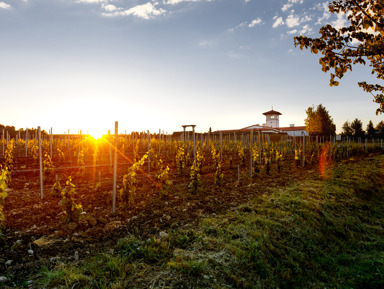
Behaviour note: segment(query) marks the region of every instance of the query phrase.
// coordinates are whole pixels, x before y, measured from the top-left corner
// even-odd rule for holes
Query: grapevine
[[[56,181],[52,187],[51,188],[51,195],[55,197],[59,197],[61,194],[62,188],[59,182],[60,181]]]
[[[254,145],[252,152],[252,158],[253,156],[252,162],[253,172],[255,175],[259,173],[259,162],[258,164],[260,154],[259,151],[258,146],[256,145]]]
[[[176,156],[176,164],[178,172],[181,174],[183,173],[183,169],[185,168],[185,155],[184,148],[181,146],[180,146],[177,151]]]
[[[3,212],[3,207],[5,200],[7,197],[8,196],[6,190],[7,192],[8,185],[7,187],[9,173],[8,173],[7,169],[3,169],[1,170],[0,179],[0,229],[4,226],[5,216]]]
[[[140,168],[144,163],[148,156],[148,152],[138,161],[133,164],[129,169],[128,174],[124,175],[123,180],[123,186],[120,190],[120,196],[122,201],[123,207],[127,207],[131,202],[133,198],[137,188],[138,180],[137,175]]]
[[[81,204],[76,204],[75,201],[75,196],[76,192],[75,190],[75,186],[72,182],[72,181],[71,177],[68,177],[65,188],[61,190],[62,201],[62,205],[65,212],[67,216],[66,221],[69,222],[74,222],[78,221],[80,216],[83,211],[82,206]]]
[[[160,158],[158,161],[158,171],[156,176],[158,181],[161,186],[160,193],[163,196],[168,196],[171,183],[171,182],[169,179],[169,168],[168,166],[164,167],[162,159]]]
[[[238,156],[239,158],[239,162],[241,166],[241,167],[245,167],[245,155],[244,148],[241,142],[240,141],[237,145]]]
[[[199,190],[200,184],[201,186],[201,176],[199,172],[199,168],[197,166],[193,165],[191,166],[190,177],[190,183],[189,185],[190,191],[192,194],[196,194]]]
[[[50,157],[47,153],[45,153],[43,161],[43,173],[45,178],[48,179],[52,177],[53,177],[54,173],[54,166],[52,161]]]
[[[221,187],[224,177],[224,173],[223,175],[221,167],[221,160],[217,165],[216,170],[214,176],[214,184],[219,187]]]

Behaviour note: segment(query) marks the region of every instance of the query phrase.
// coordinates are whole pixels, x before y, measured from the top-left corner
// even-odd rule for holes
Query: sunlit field
[[[175,135],[136,133],[116,135],[95,133],[79,135],[44,136],[40,148],[38,139],[19,139],[0,142],[0,151],[4,147],[0,180],[0,277],[5,287],[62,288],[332,288],[383,288],[384,165],[383,141],[379,139],[338,141],[332,138],[287,137],[275,140],[261,134],[201,134]]]

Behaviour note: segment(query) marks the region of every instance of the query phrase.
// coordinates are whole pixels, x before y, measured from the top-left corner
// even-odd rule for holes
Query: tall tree
[[[307,116],[305,120],[306,130],[310,135],[319,136],[324,136],[335,135],[336,127],[331,117],[328,112],[322,104],[319,104],[316,109],[314,106],[310,107],[306,110]]]
[[[384,136],[384,121],[381,121],[376,125],[375,129],[379,131],[379,137],[383,138]]]
[[[351,124],[347,121],[343,124],[342,129],[342,135],[344,136],[351,137],[353,133],[353,131],[351,127]]]
[[[333,71],[330,75],[330,86],[336,86],[340,83],[335,78],[341,79],[348,70],[352,71],[352,65],[357,64],[361,64],[365,65],[367,61],[372,68],[371,73],[375,75],[380,81],[384,80],[384,0],[336,0],[329,4],[329,10],[331,13],[344,14],[349,21],[348,25],[338,29],[328,24],[319,29],[320,37],[314,39],[303,36],[294,37],[294,41],[295,47],[306,48],[310,48],[312,53],[316,54],[320,52],[324,55],[319,59],[323,72]],[[368,84],[364,81],[357,83],[365,91],[372,94],[375,102],[379,104],[376,114],[384,112],[384,86],[377,84]]]
[[[362,121],[356,118],[351,124],[352,134],[352,136],[356,138],[361,137],[362,137],[366,134],[365,133],[363,129],[363,126]]]
[[[368,136],[370,137],[374,137],[376,133],[376,131],[371,120],[370,120],[367,126],[366,131]]]

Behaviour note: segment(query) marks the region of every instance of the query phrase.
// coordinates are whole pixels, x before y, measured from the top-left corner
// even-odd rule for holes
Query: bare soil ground
[[[201,191],[196,194],[189,193],[189,169],[183,175],[177,174],[174,164],[170,163],[172,184],[169,195],[160,194],[155,179],[155,171],[148,173],[145,166],[139,176],[140,180],[137,193],[131,206],[123,209],[117,196],[116,213],[112,214],[112,175],[109,166],[101,171],[101,187],[95,190],[94,172],[86,171],[83,176],[77,171],[60,171],[60,181],[63,186],[67,175],[72,177],[72,181],[76,186],[76,202],[82,204],[84,212],[78,222],[68,223],[60,202],[61,197],[52,195],[49,189],[52,185],[52,181],[45,186],[44,199],[40,198],[38,172],[21,172],[13,174],[4,208],[6,218],[5,227],[0,238],[0,276],[6,276],[10,281],[11,286],[28,286],[27,281],[35,278],[43,265],[51,269],[57,262],[80,259],[97,252],[106,252],[121,238],[129,232],[143,237],[147,237],[188,224],[195,225],[201,217],[222,213],[246,202],[258,194],[267,193],[270,187],[283,186],[295,178],[300,179],[305,171],[290,164],[283,166],[284,173],[278,174],[274,166],[268,176],[263,171],[252,180],[252,187],[248,177],[249,169],[244,169],[239,182],[237,166],[231,168],[224,166],[225,181],[222,187],[218,188],[213,183],[214,170],[208,163],[203,166]],[[126,167],[119,169],[118,186],[121,184]],[[18,167],[29,165],[20,160],[14,166]],[[308,173],[317,173],[317,168],[304,170]]]

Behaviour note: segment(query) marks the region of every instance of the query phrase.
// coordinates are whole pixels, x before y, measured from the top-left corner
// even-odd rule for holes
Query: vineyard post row
[[[259,136],[252,138],[252,144],[257,138],[257,141],[260,145],[260,140],[264,147],[265,142],[270,142],[269,135],[262,133],[260,138],[260,130],[259,132]],[[246,135],[242,134],[241,139],[242,143],[248,147],[251,146],[250,141],[251,136],[252,132],[250,132]],[[356,140],[347,137],[342,139],[342,143],[346,142],[349,146],[353,142],[357,141],[357,143],[362,144],[361,137]],[[49,153],[52,159],[53,153],[53,138],[52,127],[50,131],[49,141],[50,151]],[[295,146],[298,142],[297,139],[301,137],[294,137],[292,138],[283,138],[282,140],[286,142],[292,142]],[[28,130],[25,139],[25,152],[26,158],[28,155]],[[220,131],[220,153],[221,157],[223,154],[222,143],[223,145],[223,135]],[[70,159],[72,159],[72,155],[70,153],[70,135],[68,129],[68,154]],[[313,138],[306,136],[302,136],[302,142],[305,146],[306,140],[307,138],[309,142],[313,142]],[[2,136],[2,142],[3,148],[9,140],[9,135],[7,135],[7,141],[4,140],[5,133]],[[316,137],[316,143],[328,141],[325,137],[320,138]],[[161,145],[162,137],[160,129],[159,138],[159,151],[161,155]],[[210,140],[211,138],[209,134],[205,137],[201,133],[201,142],[207,139]],[[224,137],[225,142],[231,141],[231,135],[229,134]],[[366,137],[364,144],[366,149],[367,148],[369,141]],[[110,164],[112,168],[112,152],[110,149]],[[331,141],[336,142],[335,137],[330,136],[329,139]],[[381,141],[379,142],[382,148],[383,139],[377,139],[377,142]],[[151,137],[148,130],[148,142],[150,141]],[[135,141],[132,147],[134,153],[135,145]],[[214,135],[213,140],[215,143],[216,139],[216,135]],[[235,143],[237,139],[236,134],[234,134]],[[372,138],[372,143],[375,144],[375,140],[376,139]],[[135,140],[134,135],[129,138]],[[187,143],[189,148],[189,135]],[[194,136],[194,143],[196,142],[196,138]],[[35,138],[33,141],[36,142]],[[167,139],[165,137],[165,142]],[[260,160],[261,162],[261,155]]]
[[[254,145],[256,138],[261,152],[261,145],[264,149],[265,143],[270,143],[270,139],[269,135],[258,133],[257,139],[252,130],[248,134],[241,133],[242,146],[250,148],[250,157],[251,161],[250,166],[250,175],[252,178],[252,151],[251,149]],[[37,138],[38,136],[38,151],[39,163],[41,198],[44,198],[43,187],[43,181],[42,148],[42,136],[40,127],[38,127]],[[288,144],[292,149],[292,144],[295,148],[297,144],[302,143],[302,161],[303,167],[305,160],[305,150],[306,138],[310,144],[313,138],[302,135],[302,137],[294,137],[292,141],[287,138],[284,139],[285,143]],[[114,171],[117,170],[117,151],[119,135],[118,132],[118,122],[115,123],[114,148]],[[351,141],[355,144],[355,140],[347,137],[347,138],[341,140],[342,143],[346,143],[346,155],[349,156],[349,148]],[[52,128],[50,128],[49,145],[50,155],[52,155],[53,149],[53,139]],[[221,160],[223,157],[223,133],[219,132],[220,152]],[[196,140],[195,131],[193,126],[194,158],[196,163]],[[148,142],[148,149],[149,155],[151,148],[151,134],[147,130]],[[111,164],[112,166],[112,143],[109,141],[109,148]],[[159,142],[158,147],[161,155],[161,142],[162,138],[160,129],[159,134]],[[116,176],[114,173],[114,200],[116,196]],[[231,141],[231,136],[229,133],[225,138],[226,143]],[[68,132],[68,148],[69,154],[71,157],[69,145],[70,141],[69,129]],[[330,136],[329,141],[335,143],[336,141],[335,137]],[[365,139],[364,146],[366,150],[368,146],[368,139]],[[4,139],[5,135],[3,130],[2,140],[3,148],[5,144]],[[211,141],[210,134],[207,134],[205,140]],[[362,143],[361,138],[357,139],[357,144],[361,145]],[[7,131],[6,141],[9,142],[10,137]],[[380,139],[380,143],[381,149],[383,146],[383,139]],[[148,158],[148,168],[150,171],[150,158]],[[26,132],[26,145],[28,140],[28,132]],[[189,133],[188,134],[188,149],[190,144]],[[372,137],[372,144],[375,145],[375,139]],[[216,135],[215,133],[212,140],[216,141]],[[323,137],[320,142],[328,141]],[[319,143],[319,139],[317,136],[315,143]],[[234,133],[234,139],[237,140],[237,135]],[[185,144],[185,130],[184,132],[184,146]],[[132,135],[132,139],[135,140],[135,135]],[[261,163],[261,153],[260,155],[259,163]],[[135,150],[135,142],[133,143],[133,147]],[[203,141],[203,135],[201,135],[201,140]],[[81,131],[80,133],[80,141],[81,139]],[[115,210],[114,205],[112,210]],[[125,135],[125,141],[127,136]],[[379,142],[377,139],[377,145]],[[80,149],[78,146],[78,152]]]

